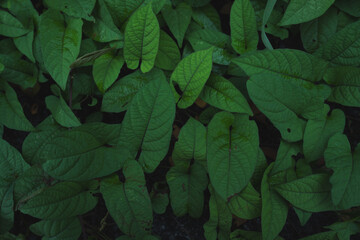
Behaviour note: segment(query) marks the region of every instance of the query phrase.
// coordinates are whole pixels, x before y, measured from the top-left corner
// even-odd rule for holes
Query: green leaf
[[[14,38],[13,39],[15,45],[19,50],[22,53],[32,62],[35,63],[35,60],[33,52],[33,51],[34,31],[31,31],[26,34],[25,35]]]
[[[231,240],[263,240],[262,233],[260,232],[251,231],[247,231],[240,229],[236,229],[236,230],[232,232],[230,236]],[[283,238],[279,236],[274,239],[276,240],[283,240]]]
[[[301,240],[338,240],[337,235],[336,237],[336,232],[334,231],[329,231],[325,232],[319,233],[313,235],[298,239]]]
[[[307,212],[298,208],[294,207],[293,208],[294,210],[297,215],[301,226],[304,226],[308,221],[312,215],[312,213],[311,212]]]
[[[16,93],[13,88],[12,88],[5,82],[0,81],[0,123],[9,128],[22,131],[31,131],[35,129],[25,116],[21,105],[18,100]],[[5,92],[1,91],[4,90]]]
[[[190,6],[185,3],[180,3],[174,10],[171,5],[165,5],[162,10],[161,12],[163,17],[171,32],[174,36],[178,43],[179,47],[182,47],[183,40],[191,20],[192,10]]]
[[[91,191],[85,190],[81,184],[73,182],[61,182],[49,187],[37,195],[32,198],[20,207],[20,211],[25,214],[27,214],[37,218],[53,220],[57,220],[64,219],[72,217],[83,214],[89,211],[94,208],[97,203],[97,198],[93,196]]]
[[[174,149],[172,153],[172,159],[175,165],[182,165],[188,168],[192,159],[196,162],[201,164],[206,168],[206,129],[201,123],[194,119],[190,117],[186,124],[182,127],[178,137],[178,141],[175,144]]]
[[[154,79],[141,89],[134,97],[122,123],[121,132],[119,143],[123,144],[127,146],[134,158],[139,153],[139,162],[145,172],[153,172],[165,156],[168,151],[172,130],[172,126],[175,116],[175,104],[171,90],[168,83],[162,79]]]
[[[165,75],[162,71],[157,68],[153,68],[150,72],[143,73],[139,70],[129,74],[120,79],[113,84],[108,91],[104,94],[102,102],[101,111],[106,112],[121,112],[127,110],[133,98],[139,90],[152,80],[159,79],[166,81]]]
[[[248,104],[246,99],[242,94],[230,81],[226,79],[221,76],[212,74],[206,83],[199,97],[206,102],[211,105],[220,109],[225,110],[230,112],[243,113],[248,114],[252,116],[252,110]]]
[[[125,32],[124,53],[124,57],[128,68],[132,69],[136,69],[139,65],[139,61],[141,60],[141,64],[140,68],[143,73],[148,72],[153,68],[158,50],[159,45],[160,31],[158,20],[152,10],[151,4],[146,5],[146,6],[139,8],[136,12],[132,14],[126,26]]]
[[[195,163],[189,167],[185,167],[181,165],[176,165],[169,170],[166,175],[167,182],[169,186],[170,190],[170,196],[171,204],[173,211],[176,216],[182,216],[188,213],[191,217],[196,218],[200,218],[203,212],[204,200],[204,192],[207,187],[208,183],[207,173],[203,166],[202,167],[199,163]]]
[[[267,2],[264,11],[262,19],[261,30],[261,38],[264,45],[267,49],[272,50],[273,50],[273,48],[269,40],[266,35],[265,31],[265,27],[274,9],[277,0],[270,0],[268,1]]]
[[[93,13],[93,15],[95,18],[95,23],[89,22],[84,22],[84,33],[90,37],[94,40],[100,42],[108,42],[118,40],[123,40],[123,35],[116,26],[113,21],[110,14],[110,10],[105,3],[104,0],[97,0]],[[120,2],[125,2],[124,0]]]
[[[287,141],[294,142],[302,139],[305,125],[305,121],[297,116],[299,115],[307,119],[319,119],[323,114],[324,102],[330,93],[330,89],[328,86],[319,84],[318,85],[298,79],[285,77],[273,74],[264,74],[253,75],[247,83],[247,88],[251,99],[259,109],[263,113],[269,118],[274,125],[280,132],[283,139]]]
[[[209,176],[212,184],[216,192],[225,200],[226,200],[233,195],[241,192],[248,183],[255,169],[259,143],[258,130],[254,121],[250,121],[248,115],[234,115],[228,112],[221,112],[216,114],[208,125],[207,148],[207,159]]]
[[[356,21],[355,23],[349,24],[344,28],[335,34],[324,44],[315,52],[315,56],[316,55],[324,59],[336,64],[345,65],[358,66],[360,63],[360,53],[359,49],[360,41],[360,21]]]
[[[305,2],[301,0],[291,0],[288,6],[280,23],[280,26],[282,26],[303,23],[301,22],[306,22],[314,19],[324,14],[329,7],[333,4],[335,0],[308,0]]]
[[[342,0],[338,0],[335,2],[335,6],[341,10],[355,17],[360,17],[360,2],[358,1],[352,1]]]
[[[217,31],[221,30],[220,29],[218,23],[213,21],[203,9],[197,8],[198,9],[193,9],[192,16],[192,18],[198,27],[205,29]]]
[[[46,102],[46,106],[50,111],[55,120],[61,125],[65,127],[76,127],[81,125],[80,121],[78,119],[69,107],[63,98],[60,95],[60,98],[59,98],[55,96],[51,95],[46,97],[45,102]]]
[[[245,54],[233,60],[233,62],[243,69],[249,77],[259,73],[277,73],[288,77],[300,79],[312,82],[316,82],[321,81],[329,64],[319,58],[301,51],[293,49],[278,49],[273,51],[268,50],[256,51]]]
[[[332,91],[330,96],[328,100],[334,102],[341,104],[345,106],[356,107],[360,107],[360,69],[357,67],[344,66],[342,67],[329,68],[324,77],[324,81],[332,87]]]
[[[108,53],[108,52],[112,51],[112,48],[106,48],[98,50],[96,50],[96,45],[95,47],[94,45],[95,49],[92,49],[93,46],[89,44],[89,46],[91,46],[90,50],[87,48],[84,50],[82,49],[88,46],[87,45],[87,43],[91,41],[91,44],[95,44],[93,43],[95,42],[90,39],[85,39],[89,41],[82,41],[80,52],[81,57],[77,58],[70,66],[71,69],[76,68],[84,66],[91,66],[89,65],[93,64],[94,60],[98,58],[104,54]],[[89,52],[87,51],[93,51],[89,53],[86,53],[82,55],[82,52]]]
[[[306,125],[304,135],[304,140],[303,147],[305,158],[307,162],[311,162],[320,159],[323,155],[330,137],[337,133],[342,133],[344,129],[345,125],[345,116],[343,112],[339,109],[334,109],[329,116],[327,115],[329,110],[329,106],[325,105],[323,117],[319,119],[309,120]]]
[[[33,87],[37,81],[38,74],[38,70],[35,64],[31,63],[20,58],[17,54],[21,55],[17,50],[11,54],[0,54],[0,59],[1,63],[6,67],[0,74],[0,78],[1,78],[9,82],[11,82],[21,86],[25,88]]]
[[[143,4],[144,0],[124,0],[120,1],[116,0],[105,0],[106,5],[113,19],[116,26],[121,26],[131,15],[135,10]]]
[[[331,195],[333,203],[343,209],[347,209],[360,204],[360,189],[358,185],[360,170],[360,159],[358,155],[360,147],[357,147],[356,151],[352,157],[350,143],[345,135],[341,133],[337,133],[330,138],[328,144],[327,148],[324,155],[325,157],[325,163],[327,167],[332,169],[333,173],[330,178],[330,182],[332,186],[331,191]]]
[[[181,57],[179,49],[177,45],[173,39],[165,32],[162,29],[160,32],[159,48],[155,61],[155,66],[162,69],[167,70],[174,70],[176,66],[180,60]]]
[[[81,226],[80,222],[78,218],[68,218],[70,219],[58,220],[43,220],[33,224],[29,227],[32,232],[39,236],[42,236],[44,240],[45,239],[58,239],[75,240],[79,239],[80,236],[82,232]]]
[[[25,28],[23,24],[16,18],[13,15],[6,11],[2,10],[0,10],[0,35],[2,35],[8,37],[18,37],[24,35],[30,31],[29,29]]]
[[[40,25],[39,27],[41,48],[45,66],[48,71],[57,84],[65,91],[67,81],[70,71],[70,66],[76,59],[79,53],[82,34],[81,30],[83,24],[81,19],[69,18],[65,18],[60,12],[53,10],[48,10],[41,15]]]
[[[280,143],[277,153],[273,168],[272,169],[269,174],[269,176],[274,177],[274,175],[295,167],[295,161],[294,157],[298,155],[297,154],[301,152],[299,144],[286,142],[286,141],[281,140]]]
[[[331,201],[331,196],[330,192],[331,186],[329,182],[329,176],[326,174],[314,174],[282,184],[274,186],[274,187],[277,192],[294,206],[303,210],[310,212],[318,212],[334,210],[334,206]]]
[[[237,194],[231,198],[229,204],[228,204],[230,211],[238,217],[244,219],[253,219],[259,217],[261,214],[261,201],[260,194],[255,190],[253,186],[249,183],[239,194]]]
[[[207,240],[228,240],[230,236],[231,227],[232,219],[232,215],[226,203],[216,192],[210,184],[209,189],[211,195],[210,197],[209,204],[210,216],[209,220],[205,223],[203,227],[205,232],[204,235]]]
[[[234,49],[237,53],[242,54],[246,52],[255,50],[257,49],[258,41],[259,37],[258,36],[256,21],[255,14],[254,10],[249,0],[236,0],[231,8],[230,19],[231,37],[232,41],[232,45]]]
[[[124,60],[122,55],[117,52],[111,51],[102,55],[96,59],[95,60],[93,66],[92,73],[95,82],[101,92],[104,93],[116,80],[124,63]]]
[[[1,181],[0,186],[0,234],[6,233],[7,232],[13,227],[14,221],[14,213],[13,209],[14,205],[13,196],[13,189],[14,185],[12,184],[9,186]],[[1,143],[3,142],[1,139]]]
[[[288,212],[288,206],[286,202],[273,188],[269,182],[269,174],[272,170],[274,165],[272,162],[268,167],[264,173],[261,184],[262,207],[261,210],[261,221],[263,240],[272,240],[276,238],[284,226],[285,224]]]
[[[150,195],[151,199],[151,203],[154,213],[159,214],[161,214],[160,215],[165,213],[168,205],[169,205],[169,197],[167,193],[163,193],[159,192],[155,193],[152,191]]]
[[[44,2],[48,7],[49,8],[64,12],[65,13],[70,16],[78,18],[83,18],[84,20],[91,21],[95,21],[94,17],[91,16],[91,13],[94,8],[96,0],[45,0]]]
[[[336,232],[339,240],[346,240],[350,239],[351,235],[353,235],[360,232],[360,227],[357,223],[350,221],[346,221],[344,222],[338,222],[326,227],[327,228],[332,230]]]
[[[198,97],[210,75],[212,67],[212,53],[213,49],[211,48],[209,49],[195,52],[182,59],[173,72],[170,78],[170,83],[172,87],[177,100],[177,104],[179,108],[186,108],[192,105]],[[181,96],[175,91],[174,86],[175,82],[179,87],[182,92]]]
[[[106,206],[110,214],[122,232],[123,232],[131,237],[142,236],[149,232],[153,221],[151,201],[146,188],[146,184],[143,172],[141,166],[136,161],[130,160],[125,163],[123,170],[123,173],[125,177],[125,182],[120,182],[119,177],[115,175],[107,178],[101,181],[100,190],[104,198]]]
[[[303,43],[305,49],[309,52],[313,52],[326,43],[330,38],[330,37],[336,33],[337,26],[338,22],[337,13],[337,8],[330,8],[324,15],[309,22],[303,23],[300,26],[301,39]]]

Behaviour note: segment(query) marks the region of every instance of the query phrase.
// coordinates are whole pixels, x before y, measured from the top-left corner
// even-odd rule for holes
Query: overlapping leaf
[[[146,172],[153,172],[161,161],[162,161],[168,151],[172,130],[172,126],[175,116],[175,102],[169,84],[163,79],[156,79],[151,81],[138,92],[134,97],[122,123],[120,139],[120,143],[126,146],[134,157],[139,153],[139,159],[140,164]]]
[[[81,230],[81,224],[78,218],[68,218],[70,219],[58,220],[43,220],[31,225],[30,230],[39,236],[43,236],[43,238],[48,239],[56,239],[77,240],[80,236],[82,231]]]
[[[140,8],[135,12],[131,16],[126,26],[125,32],[124,49],[124,57],[128,68],[132,69],[136,69],[139,65],[141,59],[141,64],[140,68],[143,73],[148,72],[153,68],[157,54],[159,46],[160,32],[158,20],[152,10],[151,3],[145,6]]]
[[[44,3],[50,8],[58,10],[63,12],[70,16],[81,18],[82,18],[88,21],[92,21],[96,20],[91,16],[92,11],[94,8],[96,0],[45,0]]]
[[[76,127],[81,125],[81,123],[80,122],[62,97],[59,98],[55,96],[51,95],[51,96],[46,97],[45,101],[47,107],[50,111],[55,120],[61,125],[65,127]]]
[[[155,61],[155,66],[165,70],[171,70],[175,69],[176,66],[180,60],[180,52],[178,47],[174,40],[165,32],[161,30],[160,33],[159,47],[157,55]]]
[[[180,95],[173,89],[176,97],[177,103],[178,108],[186,108],[192,105],[196,100],[209,77],[211,72],[212,66],[212,53],[213,49],[211,48],[209,49],[195,52],[182,59],[173,72],[170,79],[170,83],[174,89],[174,84],[177,84],[181,91]]]
[[[30,30],[25,27],[20,21],[11,14],[8,12],[4,10],[0,10],[0,35],[1,35],[9,37],[18,37],[24,35],[30,31]]]
[[[235,115],[227,112],[221,112],[216,114],[208,125],[207,146],[207,163],[210,180],[216,192],[225,200],[226,200],[233,195],[242,191],[244,187],[248,184],[257,164],[258,148],[259,143],[257,126],[254,122],[249,120],[248,116],[239,114]]]
[[[79,53],[82,34],[82,27],[83,23],[81,19],[71,18],[65,18],[59,11],[53,10],[48,10],[41,15],[40,25],[39,27],[41,48],[45,66],[47,70],[59,86],[65,91],[67,81],[70,71],[70,66],[76,59]]]
[[[132,237],[138,236],[137,237],[146,235],[150,230],[152,223],[152,210],[150,198],[146,188],[146,184],[143,172],[141,167],[134,159],[126,162],[123,169],[123,173],[125,177],[125,182],[120,182],[119,177],[115,175],[107,178],[101,182],[100,190],[104,198],[106,206],[110,214],[113,218],[122,232]]]

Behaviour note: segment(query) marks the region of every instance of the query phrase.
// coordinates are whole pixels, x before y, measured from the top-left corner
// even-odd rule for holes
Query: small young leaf
[[[165,5],[163,9],[162,10],[162,15],[164,19],[170,30],[175,37],[180,48],[181,46],[182,48],[183,39],[185,35],[187,29],[189,25],[191,20],[192,10],[190,6],[185,3],[180,3],[174,10],[171,5]]]
[[[177,104],[179,108],[186,108],[192,105],[198,97],[210,75],[212,67],[212,56],[213,48],[209,49],[195,52],[182,59],[173,72],[170,79],[170,83],[175,95],[177,100]],[[174,84],[177,84],[182,92],[181,96],[176,92],[174,88]]]
[[[160,33],[160,40],[159,49],[156,57],[155,64],[156,67],[166,70],[174,70],[176,66],[180,60],[181,57],[179,49],[177,45],[171,37],[165,32],[161,30]]]
[[[121,54],[112,51],[106,53],[95,59],[93,67],[92,74],[94,78],[94,80],[100,91],[100,92],[104,93],[116,80],[124,63],[124,60]]]
[[[234,49],[237,53],[242,54],[246,52],[256,50],[258,43],[258,35],[255,14],[254,10],[249,0],[236,0],[233,4],[231,10],[230,19],[231,37],[232,41],[232,45]]]
[[[309,21],[314,19],[324,14],[327,9],[336,1],[334,0],[308,0],[305,2],[301,0],[291,0],[288,6],[280,23],[280,27],[281,26],[296,24]]]
[[[65,127],[76,127],[81,125],[80,121],[78,119],[69,107],[63,98],[60,95],[60,98],[56,97],[57,96],[49,95],[51,96],[47,96],[45,100],[47,108],[49,109],[52,114],[52,115],[57,122],[61,125]]]
[[[2,35],[8,37],[18,37],[24,35],[30,31],[30,29],[25,28],[22,23],[11,14],[8,12],[4,10],[0,10],[0,35]]]
[[[159,44],[160,32],[158,20],[152,10],[151,3],[145,6],[140,8],[134,13],[133,13],[128,22],[125,29],[124,56],[128,68],[132,69],[136,69],[139,65],[141,59],[141,64],[140,68],[143,73],[148,72],[153,68],[158,50]]]
[[[53,10],[48,10],[41,15],[40,26],[40,38],[42,53],[44,60],[45,67],[58,85],[60,86],[62,90],[65,90],[70,70],[70,66],[76,59],[79,53],[82,34],[81,30],[83,23],[81,19],[71,18],[65,18],[59,11]]]
[[[35,63],[35,60],[33,52],[33,51],[34,31],[31,31],[26,34],[22,36],[14,38],[13,39],[15,45],[19,50],[22,53],[32,62]]]

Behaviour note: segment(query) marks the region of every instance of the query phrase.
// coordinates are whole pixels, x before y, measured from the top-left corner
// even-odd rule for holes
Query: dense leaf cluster
[[[347,239],[360,231],[360,214],[356,207],[360,206],[360,145],[355,146],[344,133],[347,118],[340,107],[360,107],[360,0],[236,0],[223,3],[222,14],[229,17],[229,22],[222,22],[218,11],[206,0],[47,0],[39,1],[21,0],[0,0],[0,137],[5,128],[29,132],[22,146],[21,153],[4,140],[0,138],[0,239],[23,239],[22,235],[13,235],[14,214],[26,214],[40,220],[27,227],[43,239],[73,239],[104,236],[101,232],[106,225],[107,215],[111,216],[124,236],[110,236],[119,239],[159,239],[152,233],[153,213],[163,214],[168,207],[177,216],[202,217],[204,210],[209,211],[209,218],[203,227],[206,240],[283,239],[279,235],[286,221],[289,209],[293,208],[303,226],[317,212],[334,211],[342,217],[323,232],[302,239]],[[28,120],[18,99],[17,92],[28,91],[34,96],[45,82],[51,83],[51,91],[44,104],[51,114],[36,127]],[[260,147],[259,121],[270,121],[282,137],[274,160]],[[102,220],[97,231],[89,230],[82,217],[96,207],[101,198],[104,202],[108,212]],[[296,33],[300,34],[303,49],[281,49],[273,44]],[[246,231],[232,224],[234,219],[250,220],[261,217],[262,232]],[[165,170],[163,182],[147,183],[146,176],[158,170],[161,163]],[[108,124],[103,121],[104,113],[125,113],[117,124]],[[84,107],[92,109],[92,114],[81,120],[78,115]],[[221,29],[229,25],[230,34]],[[87,106],[83,106],[85,99],[91,99]]]

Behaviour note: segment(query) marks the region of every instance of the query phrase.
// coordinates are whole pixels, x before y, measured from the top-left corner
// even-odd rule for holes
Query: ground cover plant
[[[0,239],[142,239],[271,240],[275,239],[332,240],[359,239],[360,225],[360,60],[360,0],[242,0],[228,1],[192,0],[0,0]],[[184,225],[165,235],[164,231],[171,223],[170,214],[178,224],[183,218],[201,222],[196,232]],[[290,227],[295,222],[303,230],[293,231]],[[159,219],[165,219],[160,227],[156,227]]]

